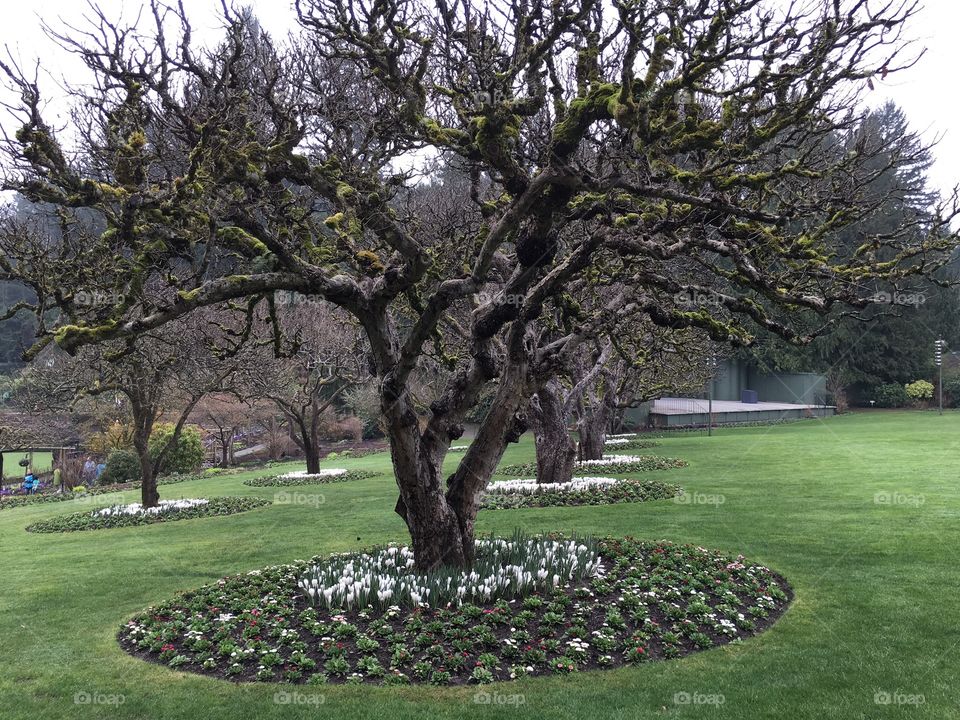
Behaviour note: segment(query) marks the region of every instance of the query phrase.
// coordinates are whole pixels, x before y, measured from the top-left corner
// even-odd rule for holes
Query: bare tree
[[[224,41],[214,49],[197,48],[181,3],[172,9],[153,0],[153,28],[125,29],[99,13],[90,32],[67,30],[56,35],[90,69],[90,82],[71,88],[78,101],[71,128],[79,146],[69,151],[44,115],[35,77],[5,65],[21,127],[6,143],[7,188],[56,209],[68,229],[56,254],[10,223],[0,238],[0,266],[34,291],[41,343],[54,341],[66,349],[148,333],[203,306],[222,302],[271,303],[279,290],[319,296],[354,315],[366,333],[399,492],[396,509],[408,526],[420,568],[472,562],[477,495],[524,424],[531,368],[554,375],[603,322],[642,314],[659,327],[702,327],[714,340],[747,342],[754,324],[803,343],[816,332],[793,325],[797,307],[826,316],[833,308],[863,308],[871,302],[868,283],[879,278],[897,287],[934,270],[958,243],[948,228],[956,203],[882,233],[865,234],[860,251],[839,256],[831,252],[831,233],[873,212],[878,200],[862,191],[879,170],[866,159],[913,152],[904,135],[859,144],[840,156],[833,149],[858,123],[860,93],[872,76],[908,66],[902,32],[916,5],[850,0],[786,5],[768,0],[681,0],[665,3],[605,3],[595,0],[497,4],[414,0],[296,0],[301,33],[278,48],[248,15],[226,11]],[[618,282],[630,290],[616,306],[600,305],[544,346],[530,329],[547,307],[562,303],[572,287]],[[409,208],[420,175],[460,189],[464,220],[446,237],[424,228]],[[492,381],[498,388],[474,441],[446,482],[441,469],[448,447],[462,432],[463,419]],[[409,385],[427,357],[451,364],[447,381],[426,412],[418,412]],[[118,294],[118,301],[99,312],[75,302],[80,287]],[[464,316],[464,355],[448,359],[444,350],[450,322]],[[682,292],[712,292],[716,306],[691,311],[673,300]],[[444,180],[428,163],[459,167],[469,181]],[[80,212],[96,216],[102,231],[70,225]],[[480,295],[491,282],[502,288],[494,298]]]
[[[327,303],[299,300],[293,295],[287,295],[291,305],[277,312],[276,322],[290,346],[277,344],[263,347],[245,374],[245,395],[250,398],[270,400],[283,415],[291,439],[304,455],[309,473],[318,473],[320,469],[322,432],[325,418],[342,398],[344,393],[366,378],[364,363],[365,352],[358,329],[350,318]]]

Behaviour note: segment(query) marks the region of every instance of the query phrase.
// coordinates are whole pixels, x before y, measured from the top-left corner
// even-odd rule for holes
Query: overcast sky
[[[948,190],[960,182],[960,101],[957,90],[956,74],[960,65],[960,0],[921,0],[924,6],[907,33],[928,51],[918,65],[911,69],[876,82],[875,89],[870,95],[873,102],[880,103],[889,97],[904,109],[914,128],[922,133],[927,141],[939,140],[935,151],[936,163],[930,174],[933,184],[942,190]],[[39,17],[56,26],[58,17],[80,26],[87,4],[82,0],[5,0],[0,24],[0,45],[7,46],[24,61],[40,56],[55,75],[75,76],[78,61],[63,54],[44,34],[40,27]],[[264,28],[276,35],[283,36],[292,25],[293,11],[287,0],[249,0],[246,4],[252,5]],[[209,35],[218,25],[215,14],[220,0],[186,0],[185,4],[199,36]],[[96,4],[112,17],[123,11],[125,17],[133,19],[141,6],[139,0],[101,0]],[[49,82],[44,89],[49,92],[55,88]]]

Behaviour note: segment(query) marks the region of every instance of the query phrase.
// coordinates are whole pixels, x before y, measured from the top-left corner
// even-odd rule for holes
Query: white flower
[[[145,508],[139,503],[132,503],[124,505],[117,505],[92,512],[92,516],[106,516],[137,515],[143,516],[160,514],[187,509],[208,504],[210,500],[199,498],[201,499],[161,500],[156,507]]]

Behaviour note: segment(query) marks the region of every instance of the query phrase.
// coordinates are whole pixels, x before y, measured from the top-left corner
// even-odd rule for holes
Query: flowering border
[[[678,485],[665,483],[655,480],[642,480],[625,479],[609,486],[567,491],[552,491],[532,493],[502,493],[486,492],[483,497],[481,507],[485,509],[510,509],[534,507],[596,505],[654,501],[673,498],[683,493],[682,488]]]
[[[98,514],[106,508],[54,517],[31,524],[25,529],[29,532],[44,533],[59,533],[136,526],[198,518],[230,515],[273,504],[270,500],[254,497],[225,496],[209,498],[207,503],[161,513],[149,514],[116,514],[112,515]]]
[[[259,477],[243,481],[244,485],[255,487],[280,487],[324,484],[365,479],[378,476],[380,473],[364,470],[350,470],[343,473],[322,477],[311,475],[278,474]]]
[[[436,608],[420,606],[411,610],[394,605],[382,610],[329,611],[313,607],[296,583],[316,558],[225,578],[143,611],[119,629],[118,642],[130,654],[179,669],[238,681],[276,681],[294,683],[481,684],[529,675],[563,674],[583,670],[630,665],[678,657],[756,634],[770,626],[787,608],[793,593],[784,579],[767,568],[700,547],[626,538],[597,541],[602,563],[599,574],[573,587],[558,587],[519,599]]]
[[[575,470],[584,471],[602,471],[603,473],[624,474],[670,469],[684,467],[688,465],[687,461],[678,458],[650,455],[609,455],[601,460],[578,461],[575,465]],[[507,475],[515,477],[521,477],[535,475],[537,469],[535,462],[508,465],[500,467],[496,470],[496,475]]]

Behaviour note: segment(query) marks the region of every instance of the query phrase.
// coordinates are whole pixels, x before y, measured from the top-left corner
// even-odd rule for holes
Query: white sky
[[[908,35],[928,51],[918,65],[902,73],[892,74],[883,82],[878,79],[870,96],[871,104],[891,99],[904,109],[912,125],[928,142],[939,141],[934,150],[936,162],[931,172],[933,186],[945,191],[960,183],[960,94],[956,89],[955,73],[960,69],[960,0],[921,0],[924,7],[908,29]],[[0,4],[0,46],[7,46],[27,64],[38,55],[55,76],[75,77],[78,64],[76,59],[64,54],[44,34],[40,27],[39,17],[56,27],[58,17],[81,26],[83,13],[88,11],[84,0],[3,0]],[[292,3],[285,0],[241,0],[240,4],[252,6],[263,27],[276,36],[283,36],[293,25]],[[220,4],[219,0],[184,0],[198,37],[209,36],[217,27],[216,12]],[[139,0],[99,0],[98,4],[110,18],[123,11],[124,18],[134,19],[140,7]],[[42,89],[50,95],[56,87],[48,81]]]

